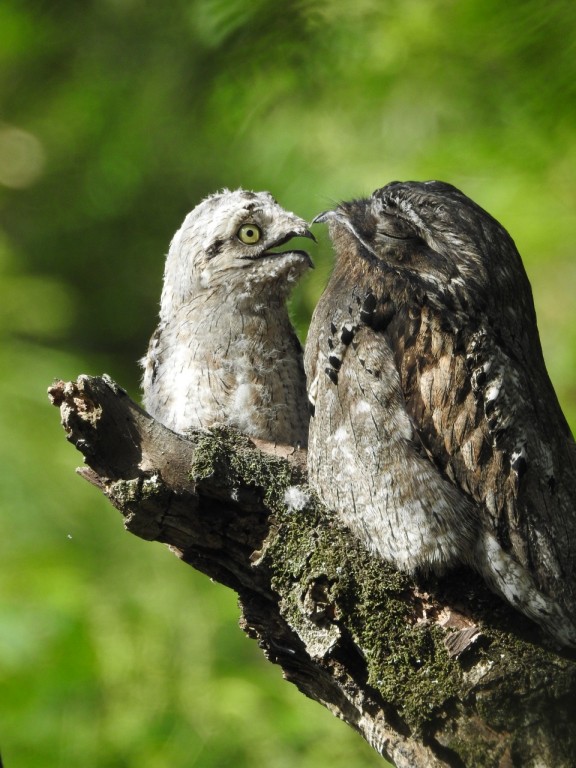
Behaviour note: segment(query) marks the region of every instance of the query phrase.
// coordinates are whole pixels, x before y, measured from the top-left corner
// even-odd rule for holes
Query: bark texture
[[[576,666],[574,655],[558,649],[541,631],[489,593],[476,575],[460,570],[440,582],[415,582],[366,552],[317,500],[306,485],[305,454],[286,447],[256,442],[224,428],[182,436],[167,430],[131,400],[110,378],[81,376],[74,382],[55,382],[48,391],[53,404],[59,407],[68,439],[84,454],[86,466],[78,472],[102,491],[123,516],[126,529],[145,540],[164,542],[185,562],[239,593],[242,629],[257,641],[268,659],[282,667],[285,678],[351,725],[381,754],[400,768],[472,767],[477,768],[570,768],[576,764]]]

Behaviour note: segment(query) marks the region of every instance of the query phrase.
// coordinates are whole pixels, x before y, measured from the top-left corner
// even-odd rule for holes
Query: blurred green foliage
[[[236,626],[235,596],[182,565],[164,549],[122,534],[120,518],[95,491],[73,475],[75,457],[44,397],[50,380],[106,371],[136,394],[139,374],[136,363],[155,324],[165,251],[184,215],[206,194],[224,186],[271,190],[283,205],[308,219],[337,199],[365,194],[391,180],[439,178],[456,184],[503,222],[515,238],[531,276],[548,367],[571,425],[576,426],[576,184],[576,6],[569,0],[544,4],[539,0],[287,0],[179,0],[164,4],[137,0],[33,1],[5,0],[0,6],[0,495],[2,522],[0,586],[0,742],[8,768],[50,766],[120,767],[264,765],[268,768],[383,765],[358,736],[289,686]],[[332,261],[322,232],[314,271],[295,291],[292,310],[302,336]]]

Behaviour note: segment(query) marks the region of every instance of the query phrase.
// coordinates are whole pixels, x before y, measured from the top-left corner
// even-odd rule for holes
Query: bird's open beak
[[[302,236],[312,240],[313,242],[317,242],[316,238],[312,232],[308,229],[307,229],[301,234],[298,236]],[[314,222],[315,221],[311,222],[314,223]]]
[[[316,243],[317,242],[316,238],[312,232],[307,228],[304,231],[295,233],[294,234],[295,237],[305,237],[311,240]],[[301,255],[306,257],[309,268],[314,269],[314,264],[311,259],[309,255],[306,251],[300,251]]]
[[[281,251],[271,250],[281,247],[295,238],[300,237],[304,237],[317,242],[315,237],[311,231],[307,228],[290,231],[285,235],[269,245],[266,250],[257,254],[252,257],[243,257],[245,258],[256,259],[271,256],[283,256],[291,253],[300,255],[305,258],[310,268],[314,268],[313,263],[308,253],[303,250],[291,248],[285,251]]]

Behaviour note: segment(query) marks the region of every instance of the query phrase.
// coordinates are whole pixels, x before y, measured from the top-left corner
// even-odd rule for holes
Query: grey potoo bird
[[[530,286],[514,243],[500,224],[456,188],[438,181],[391,183],[365,199],[346,202],[316,218],[328,223],[336,255],[334,271],[313,316],[305,353],[305,365],[314,412],[310,428],[308,461],[310,481],[321,497],[370,548],[402,570],[444,572],[452,566],[465,563],[480,572],[492,589],[549,631],[562,643],[576,646],[576,446],[545,369]]]
[[[289,319],[286,301],[295,282],[312,264],[306,251],[281,248],[295,237],[314,238],[303,220],[281,208],[268,192],[224,191],[204,199],[186,218],[171,243],[165,266],[159,325],[151,339],[147,356],[142,360],[144,403],[151,415],[176,432],[217,425],[233,426],[251,436],[274,442],[306,445],[309,419],[301,347]]]

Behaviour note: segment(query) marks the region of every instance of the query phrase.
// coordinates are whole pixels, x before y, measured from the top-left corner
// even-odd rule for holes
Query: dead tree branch
[[[417,584],[365,552],[318,502],[305,484],[305,456],[281,446],[260,445],[227,429],[181,437],[162,426],[140,408],[109,378],[80,377],[76,382],[57,382],[48,390],[53,404],[59,407],[67,437],[84,456],[87,466],[78,472],[100,489],[123,515],[125,527],[140,538],[166,543],[180,559],[238,592],[242,611],[241,628],[257,641],[269,660],[281,666],[286,678],[360,732],[377,751],[401,768],[543,766],[567,768],[576,764],[576,666],[573,656],[559,651],[537,629],[490,594],[473,574],[458,572],[438,583]]]

